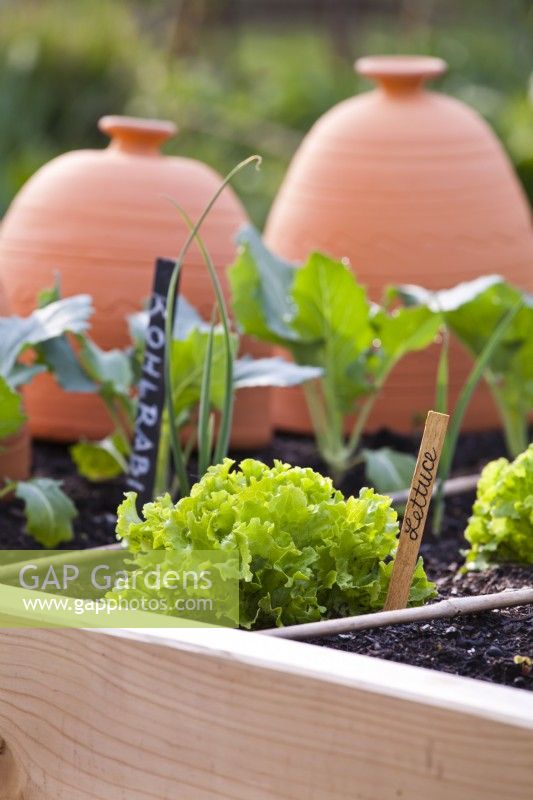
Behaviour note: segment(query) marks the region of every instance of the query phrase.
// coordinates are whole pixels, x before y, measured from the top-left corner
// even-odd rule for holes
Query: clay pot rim
[[[174,122],[167,120],[162,120],[115,115],[107,115],[100,118],[97,124],[100,131],[111,138],[109,148],[123,152],[149,154],[158,154],[160,146],[169,139],[176,135],[178,128]]]
[[[427,80],[438,77],[445,73],[448,68],[447,63],[441,58],[430,56],[400,55],[375,55],[362,57],[356,60],[355,69],[358,74],[364,77],[376,80],[387,89],[392,85],[417,86]]]

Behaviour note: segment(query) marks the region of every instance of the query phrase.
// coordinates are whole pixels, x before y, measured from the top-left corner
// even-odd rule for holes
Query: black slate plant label
[[[149,319],[146,335],[144,359],[141,377],[138,384],[138,406],[131,454],[126,482],[128,489],[137,492],[138,496],[137,504],[140,510],[145,503],[152,501],[165,395],[164,367],[166,343],[165,338],[165,325],[168,287],[175,264],[173,260],[160,258],[156,260],[154,281],[149,310]]]

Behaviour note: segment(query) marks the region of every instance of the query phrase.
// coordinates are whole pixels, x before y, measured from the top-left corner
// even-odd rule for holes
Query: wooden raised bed
[[[229,630],[131,630],[115,631],[8,629],[0,631],[0,735],[4,742],[0,759],[0,800],[308,800],[451,800],[530,800],[533,783],[533,698],[524,692],[408,666],[245,632]]]

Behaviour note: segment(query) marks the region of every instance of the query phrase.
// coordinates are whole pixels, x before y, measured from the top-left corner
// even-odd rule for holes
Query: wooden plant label
[[[400,533],[399,543],[384,610],[394,610],[406,607],[422,539],[449,419],[448,415],[430,411],[428,413]]]
[[[151,501],[155,478],[165,392],[164,375],[164,364],[166,344],[165,337],[165,325],[168,287],[175,263],[172,259],[156,259],[154,281],[149,310],[149,320],[146,334],[144,359],[141,378],[138,384],[138,406],[131,454],[126,482],[128,489],[138,492],[138,507],[142,508],[143,504]]]

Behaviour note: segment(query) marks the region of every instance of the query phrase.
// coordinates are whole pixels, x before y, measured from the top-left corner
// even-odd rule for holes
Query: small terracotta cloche
[[[112,140],[106,150],[85,150],[63,154],[40,169],[22,188],[5,217],[0,233],[0,273],[14,312],[25,315],[33,309],[38,291],[53,282],[54,273],[60,272],[63,297],[85,291],[93,296],[95,308],[92,333],[97,343],[104,348],[123,347],[128,341],[125,316],[141,308],[150,291],[155,258],[177,256],[188,232],[184,222],[166,196],[175,199],[195,221],[222,180],[209,166],[190,158],[162,156],[159,147],[177,131],[172,122],[112,116],[101,118],[98,128]],[[100,401],[92,395],[73,395],[62,392],[49,376],[39,376],[28,389],[26,397],[31,429],[35,436],[61,440],[103,437],[111,425]],[[234,234],[246,220],[246,213],[232,189],[227,187],[215,205],[201,231],[227,294],[228,290],[225,269],[235,258]],[[246,389],[237,394],[232,444],[241,448],[267,445],[271,437],[268,389]],[[214,299],[209,277],[196,245],[188,253],[180,287],[185,297],[209,318]],[[254,354],[266,352],[262,346],[245,340],[242,351]]]

